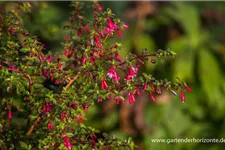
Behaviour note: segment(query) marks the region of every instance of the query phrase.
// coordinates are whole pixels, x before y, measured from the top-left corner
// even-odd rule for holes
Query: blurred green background
[[[154,143],[150,140],[157,138],[167,138],[171,139],[176,138],[225,138],[225,75],[224,77],[225,68],[225,2],[152,2],[144,1],[140,2],[130,1],[117,1],[113,2],[99,2],[105,8],[111,8],[115,14],[130,26],[129,30],[124,30],[122,38],[113,39],[113,41],[119,41],[124,44],[124,48],[120,53],[123,58],[130,52],[140,54],[145,47],[150,53],[158,50],[170,48],[178,54],[174,59],[166,60],[163,64],[159,61],[154,65],[149,62],[140,70],[152,74],[158,79],[168,78],[170,80],[174,80],[178,77],[186,81],[193,91],[186,94],[186,103],[180,103],[180,96],[174,96],[166,91],[162,94],[157,96],[157,103],[152,103],[147,93],[137,98],[137,102],[133,104],[116,105],[115,101],[108,100],[94,106],[89,111],[85,123],[96,128],[101,131],[125,139],[130,135],[141,150],[191,150],[195,149],[202,150],[220,150],[224,149],[225,143],[177,143],[170,144],[164,143]],[[69,6],[70,2],[31,2],[33,7],[32,12],[23,16],[24,24],[28,31],[37,36],[45,44],[47,49],[53,51],[62,51],[61,42],[65,33],[63,26],[68,24],[70,13],[73,9]],[[12,2],[2,3],[1,1],[0,5],[6,9],[10,9]],[[89,11],[88,5],[84,10]]]

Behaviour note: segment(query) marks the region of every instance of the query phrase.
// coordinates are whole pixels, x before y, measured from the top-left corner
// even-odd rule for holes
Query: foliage
[[[0,145],[2,149],[12,149],[16,148],[23,149],[71,149],[75,147],[79,149],[134,149],[135,145],[131,139],[123,141],[113,137],[103,134],[102,138],[95,136],[99,132],[93,128],[83,124],[87,110],[95,103],[99,103],[110,98],[114,99],[116,104],[125,103],[126,100],[132,105],[136,100],[135,95],[140,95],[140,90],[146,91],[153,102],[156,102],[155,95],[162,93],[162,89],[166,89],[175,95],[179,92],[181,101],[185,101],[184,91],[191,91],[191,89],[186,83],[178,78],[175,83],[166,79],[158,80],[150,74],[144,73],[139,73],[139,67],[147,63],[150,57],[151,64],[155,64],[157,59],[164,60],[164,58],[173,57],[177,54],[173,51],[160,49],[154,53],[149,53],[145,48],[140,55],[128,54],[123,62],[120,57],[119,51],[123,49],[123,45],[118,42],[107,42],[108,38],[113,38],[117,35],[122,37],[122,31],[130,27],[115,16],[110,9],[103,10],[103,8],[99,3],[95,2],[91,4],[91,18],[85,18],[85,7],[84,3],[76,2],[72,3],[73,11],[72,11],[69,24],[64,26],[66,33],[63,37],[63,53],[58,52],[53,54],[51,51],[46,52],[44,44],[40,42],[36,36],[32,36],[28,31],[24,29],[20,15],[24,12],[30,12],[31,5],[27,2],[23,2],[18,4],[15,10],[5,11],[1,11],[0,42],[1,55],[0,64],[1,110],[0,116],[5,119],[0,120]],[[128,101],[120,93],[124,91],[128,91]],[[118,73],[125,74],[125,77],[120,77]],[[207,59],[212,60],[208,55]]]

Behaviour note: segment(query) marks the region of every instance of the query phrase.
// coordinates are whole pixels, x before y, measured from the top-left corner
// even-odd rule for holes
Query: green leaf
[[[221,81],[223,80],[222,75],[222,73],[218,65],[218,63],[216,59],[210,52],[205,49],[203,49],[200,51],[199,58],[199,68],[198,73],[200,80],[201,83],[203,87],[203,89],[208,97],[210,101],[208,102],[212,105],[211,106],[215,105],[219,105],[221,100],[223,99],[220,91]]]
[[[28,145],[24,142],[19,142],[22,148],[27,149],[28,149]]]

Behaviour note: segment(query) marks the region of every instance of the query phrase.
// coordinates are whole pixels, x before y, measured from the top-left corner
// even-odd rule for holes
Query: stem
[[[82,72],[78,72],[77,75],[75,75],[73,79],[69,81],[70,82],[66,85],[65,89],[68,89],[70,86],[77,78],[80,74]]]

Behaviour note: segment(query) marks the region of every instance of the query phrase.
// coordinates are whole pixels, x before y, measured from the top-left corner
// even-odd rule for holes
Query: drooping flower
[[[82,105],[84,110],[86,111],[88,108],[89,107],[88,104],[85,103]]]
[[[103,89],[108,88],[108,86],[105,80],[102,80],[101,83],[101,90],[105,90]]]
[[[118,36],[122,36],[122,33],[120,29],[118,27],[117,32]]]
[[[49,121],[47,125],[47,126],[49,130],[53,130],[53,126],[52,121]]]
[[[99,96],[97,101],[98,103],[102,102],[102,98],[100,97]]]
[[[128,73],[125,79],[125,80],[129,81],[133,79],[135,77],[136,77],[139,67],[137,64],[135,67],[129,67]]]
[[[118,96],[117,95],[114,99],[116,102],[116,104],[120,104],[120,103],[124,104],[124,99],[122,97]]]
[[[77,36],[81,37],[82,35],[82,28],[79,28],[77,34]]]
[[[11,31],[12,33],[16,30],[15,29],[14,27],[11,27]]]
[[[147,81],[144,85],[143,90],[145,91],[147,88]]]
[[[51,107],[52,108],[50,103],[49,102],[45,102],[43,108],[42,107],[42,112],[45,116],[46,114],[46,113],[51,111]]]
[[[133,93],[131,92],[129,92],[128,96],[129,94],[129,104],[131,104],[136,101],[136,100]]]
[[[68,57],[69,53],[69,50],[67,49],[65,50],[64,51],[64,55]]]
[[[95,35],[94,40],[98,48],[102,49],[102,44],[101,46],[100,39],[101,38],[98,34],[98,36],[96,36]]]
[[[14,67],[10,67],[6,69],[9,71],[13,71],[18,73],[22,72]]]
[[[190,92],[192,91],[192,88],[188,87],[186,87],[186,90]]]
[[[83,121],[83,119],[82,118],[78,118],[78,124],[80,125]]]
[[[89,34],[90,34],[90,30],[87,25],[85,27],[84,25],[84,30]]]
[[[115,54],[115,58],[114,56],[115,60],[117,60],[119,62],[121,62],[121,60],[117,51]]]
[[[70,150],[72,149],[72,146],[68,137],[66,135],[64,138],[64,143],[65,147],[69,149]]]
[[[24,76],[27,80],[28,78],[28,84],[30,90],[32,83],[32,82],[31,78],[26,74],[24,73],[23,77]]]
[[[48,71],[47,69],[42,68],[42,75],[43,77],[47,77],[49,72]]]
[[[68,114],[66,112],[62,112],[64,113],[61,113],[61,120],[64,121],[65,119],[68,120]]]
[[[86,61],[86,57],[83,57],[82,60],[82,66]]]
[[[126,24],[123,24],[123,27],[127,29],[130,27]]]
[[[107,74],[108,77],[114,79],[112,80],[118,81],[120,78],[117,74],[114,67],[112,66],[111,66]]]
[[[183,91],[181,91],[181,102],[184,103],[185,101],[185,96]]]
[[[10,110],[8,110],[8,119],[12,119],[12,111]]]
[[[65,36],[62,37],[65,39],[67,39],[69,37],[65,35]]]
[[[159,88],[157,88],[157,93],[160,94],[161,94],[161,89]]]
[[[38,56],[41,63],[45,62],[44,61],[41,54],[38,55],[40,56]]]
[[[52,60],[53,58],[54,60],[54,56],[49,56],[46,60],[47,62],[51,62]]]
[[[96,148],[96,143],[94,139],[92,139],[91,144],[91,148],[94,149]]]
[[[103,8],[98,2],[97,4],[98,10],[101,11],[103,10]]]
[[[140,91],[139,88],[136,88],[135,91],[137,95],[140,95]]]
[[[156,102],[154,95],[150,92],[150,97],[153,102]]]

